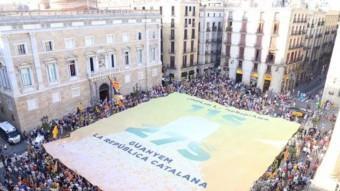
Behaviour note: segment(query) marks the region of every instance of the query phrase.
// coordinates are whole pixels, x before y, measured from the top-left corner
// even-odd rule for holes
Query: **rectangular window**
[[[261,50],[257,49],[255,55],[255,61],[260,61],[260,51]]]
[[[188,6],[185,6],[185,16],[188,16]]]
[[[75,42],[73,38],[69,38],[65,39],[65,48],[67,49],[71,49],[75,48]]]
[[[85,45],[86,47],[90,47],[94,46],[94,42],[95,40],[93,36],[86,36],[85,39]]]
[[[276,34],[278,33],[278,29],[279,25],[280,24],[276,23],[274,25],[273,33]]]
[[[137,52],[137,62],[138,64],[142,64],[143,63],[143,59],[142,61],[143,58],[142,55],[143,57],[142,53],[143,55],[142,49],[138,49]]]
[[[185,40],[183,43],[183,52],[186,53],[187,52],[186,49],[186,44],[187,44]]]
[[[192,27],[195,27],[195,19],[192,19]]]
[[[126,51],[124,53],[124,61],[125,65],[129,65],[129,53],[130,52]]]
[[[175,38],[175,30],[172,29],[171,32],[171,40],[174,40]]]
[[[56,82],[57,80],[57,75],[56,64],[49,64],[48,66],[48,70],[49,82]]]
[[[190,66],[193,66],[194,62],[194,56],[192,55],[190,55]]]
[[[192,39],[195,39],[195,29],[192,29],[192,34],[191,35]]]
[[[194,41],[192,39],[191,44],[191,52],[194,52]]]
[[[162,16],[162,6],[160,6],[160,13]]]
[[[171,8],[171,15],[174,16],[175,16],[175,7],[173,5]]]
[[[171,43],[171,53],[174,53],[175,46],[175,42],[173,40]]]
[[[186,67],[187,65],[187,56],[185,54],[183,57],[183,67]]]
[[[93,72],[94,72],[94,58],[92,57],[89,58],[90,66],[90,71]]]
[[[115,55],[113,54],[111,54],[110,59],[111,63],[111,67],[114,68],[115,64]]]
[[[0,68],[0,86],[5,87],[5,81],[4,77],[3,70],[4,69]],[[0,102],[1,104],[1,99]]]
[[[140,32],[138,32],[138,37],[137,38],[138,40],[142,40],[142,33]]]
[[[175,24],[174,19],[171,19],[171,27],[175,27]]]
[[[52,51],[53,50],[53,46],[52,41],[46,41],[44,42],[45,50],[46,51]]]
[[[69,62],[70,64],[69,65],[70,75],[71,77],[75,77],[77,75],[75,63],[75,60],[70,60]]]
[[[192,11],[192,16],[195,16],[195,6],[193,6]]]
[[[239,50],[239,58],[242,59],[244,58],[244,47],[240,47]]]
[[[0,67],[0,86],[2,86],[6,89],[10,89],[10,83],[8,78],[7,71],[5,66],[1,66],[3,67]],[[1,62],[0,65],[2,64]]]
[[[187,39],[188,35],[187,34],[187,29],[185,29],[184,32],[184,39]]]
[[[218,31],[221,32],[222,31],[222,27],[221,22],[218,22]]]
[[[23,87],[27,87],[32,86],[32,81],[30,68],[22,68],[20,71],[21,78]]]
[[[26,51],[25,44],[20,44],[17,46],[18,54],[21,55],[25,55],[26,53]]]
[[[254,65],[253,72],[257,72],[258,70],[258,64],[255,63]]]
[[[170,56],[170,67],[171,69],[175,69],[175,56]]]

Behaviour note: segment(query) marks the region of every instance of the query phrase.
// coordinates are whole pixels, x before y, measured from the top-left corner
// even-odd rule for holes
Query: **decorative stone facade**
[[[0,22],[0,112],[1,120],[8,120],[22,131],[29,130],[38,126],[43,115],[48,115],[50,119],[58,118],[69,112],[73,112],[80,103],[85,106],[101,99],[112,96],[109,77],[121,83],[121,94],[127,94],[137,90],[145,90],[161,83],[162,76],[160,54],[160,37],[161,25],[159,12],[149,11],[119,10],[111,11],[74,12],[70,11],[50,12],[39,12],[17,13],[1,17]]]

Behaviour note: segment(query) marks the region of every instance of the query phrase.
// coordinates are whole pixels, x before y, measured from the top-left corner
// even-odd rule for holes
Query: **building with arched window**
[[[124,95],[137,90],[146,90],[161,83],[162,76],[160,54],[160,33],[161,25],[159,11],[116,10],[104,11],[95,10],[79,12],[67,11],[41,11],[37,12],[13,13],[2,16],[0,23],[0,114],[1,120],[7,120],[19,128],[26,131],[36,127],[41,123],[40,119],[46,115],[51,119],[60,117],[69,112],[73,112],[80,103],[85,106],[100,100],[111,99],[114,92],[111,86],[111,79],[121,85],[120,93]]]

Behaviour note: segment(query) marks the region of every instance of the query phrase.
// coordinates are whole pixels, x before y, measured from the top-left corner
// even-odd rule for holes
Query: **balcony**
[[[223,43],[230,46],[231,44],[231,40],[228,40]]]
[[[196,65],[194,64],[192,65],[182,65],[182,69],[192,69],[196,67]]]
[[[257,30],[256,33],[258,35],[263,35],[263,33],[264,35],[263,30]]]
[[[88,77],[89,79],[93,79],[99,77],[107,76],[113,74],[125,71],[117,67],[113,69],[101,70],[103,71],[97,71],[89,73],[88,72]]]
[[[226,26],[226,32],[232,32],[232,27],[228,26],[227,28]]]
[[[260,63],[261,61],[261,59],[259,58],[256,58],[252,59],[252,62],[256,63]]]
[[[176,66],[172,66],[170,65],[165,68],[168,70],[176,70]]]

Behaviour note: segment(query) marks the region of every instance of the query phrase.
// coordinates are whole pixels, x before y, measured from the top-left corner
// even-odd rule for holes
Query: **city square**
[[[332,1],[274,0],[263,1],[251,0],[184,0],[174,1],[152,0],[111,1],[101,0],[38,0],[30,1],[18,0],[12,4],[0,3],[0,190],[28,191],[33,190],[71,191],[75,190],[112,191],[176,190],[241,191],[285,191],[322,190],[339,191],[340,125],[339,113],[340,97],[339,37],[340,5]]]

